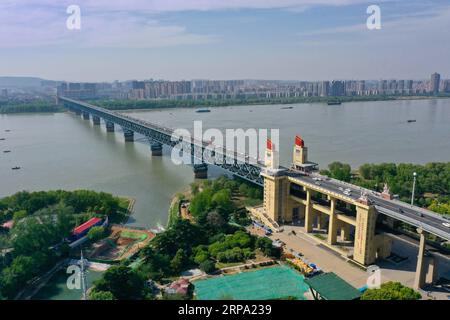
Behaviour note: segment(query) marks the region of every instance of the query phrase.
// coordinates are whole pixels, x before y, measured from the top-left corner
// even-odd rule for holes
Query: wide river
[[[165,225],[171,196],[193,181],[192,169],[187,166],[177,166],[171,162],[169,149],[165,148],[163,157],[151,157],[149,148],[142,137],[136,136],[137,143],[125,143],[119,127],[114,134],[106,133],[104,125],[94,127],[90,121],[85,121],[71,113],[0,115],[0,122],[0,145],[0,197],[12,194],[20,190],[74,189],[84,188],[136,198],[135,212],[128,223],[146,227],[154,227],[158,224]],[[167,127],[192,129],[194,120],[203,120],[203,128],[257,128],[280,128],[280,156],[282,164],[289,164],[294,136],[300,133],[309,148],[309,158],[323,167],[333,161],[347,162],[356,167],[363,163],[398,162],[422,163],[444,161],[450,161],[450,99],[431,99],[429,100],[343,103],[339,106],[330,106],[323,104],[294,104],[292,109],[286,109],[286,105],[235,106],[215,108],[209,113],[197,113],[192,109],[170,109],[129,112],[129,115],[161,124]],[[218,169],[209,171],[213,175],[221,174]],[[21,170],[10,170],[15,166],[20,166]],[[415,119],[416,122],[408,123],[407,119]],[[11,149],[10,153],[2,152]]]

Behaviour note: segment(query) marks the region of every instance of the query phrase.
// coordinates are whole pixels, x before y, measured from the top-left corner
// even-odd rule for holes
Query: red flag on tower
[[[295,139],[295,143],[297,146],[304,147],[304,142],[302,138],[300,136],[296,135]]]
[[[267,143],[266,147],[267,149],[272,151],[273,149],[273,147],[271,139],[267,139]]]

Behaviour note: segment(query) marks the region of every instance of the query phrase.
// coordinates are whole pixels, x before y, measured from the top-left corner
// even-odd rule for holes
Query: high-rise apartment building
[[[325,97],[329,95],[330,85],[329,81],[323,81],[321,82],[320,91],[320,96]]]
[[[333,80],[331,84],[330,91],[330,95],[333,96],[344,96],[345,94],[345,86],[344,81],[341,81]]]
[[[435,72],[431,75],[430,86],[430,92],[433,94],[438,94],[439,92],[440,78],[440,74],[439,74]]]
[[[444,81],[443,91],[446,93],[449,93],[450,91],[450,79],[449,81],[448,79]]]
[[[409,94],[412,94],[413,92],[413,80],[406,80],[406,90],[408,91],[405,91]]]

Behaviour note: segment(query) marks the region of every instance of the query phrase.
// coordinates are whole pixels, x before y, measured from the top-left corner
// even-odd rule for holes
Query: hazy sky
[[[310,80],[332,79],[427,78],[435,70],[445,77],[450,77],[450,1],[398,0],[367,1],[362,0],[116,0],[0,0],[0,76],[37,76],[49,79],[76,81],[93,81],[160,78],[172,80],[204,78],[215,79],[287,79]],[[381,30],[367,30],[367,7],[373,3],[381,7]],[[67,8],[71,3],[81,7],[81,30],[67,30]]]

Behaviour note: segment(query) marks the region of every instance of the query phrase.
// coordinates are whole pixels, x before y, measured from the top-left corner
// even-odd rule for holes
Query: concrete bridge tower
[[[266,149],[265,158],[265,165],[267,169],[271,170],[275,170],[279,168],[279,155],[275,145],[271,140],[272,139],[267,139]]]
[[[301,166],[307,163],[307,148],[304,144],[304,140],[299,136],[298,135],[295,137],[295,141],[293,155],[293,164],[296,168],[297,167]]]

